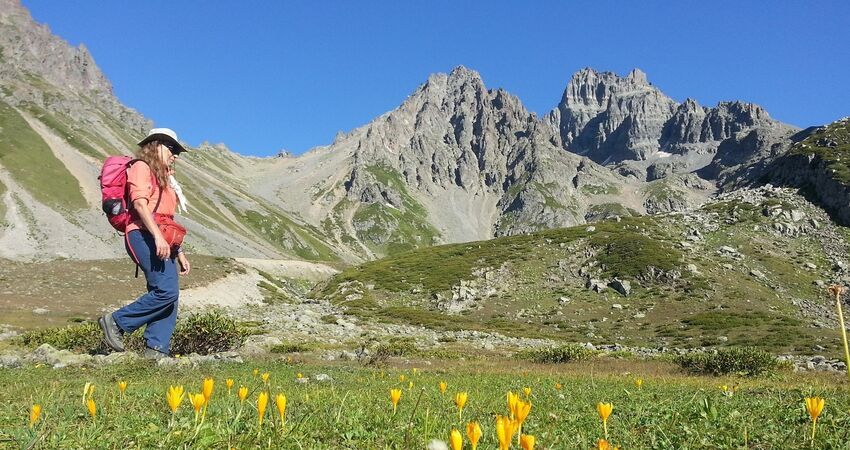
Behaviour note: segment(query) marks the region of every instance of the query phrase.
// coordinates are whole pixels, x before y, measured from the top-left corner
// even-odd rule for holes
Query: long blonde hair
[[[159,147],[161,142],[157,140],[153,140],[141,146],[137,152],[137,158],[145,162],[150,167],[159,188],[161,189],[168,186],[168,178],[170,169],[160,156]]]

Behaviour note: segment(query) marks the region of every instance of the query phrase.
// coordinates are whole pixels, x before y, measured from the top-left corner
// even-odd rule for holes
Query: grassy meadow
[[[595,449],[605,433],[596,404],[603,401],[614,406],[606,424],[610,448],[633,449],[747,449],[845,448],[850,439],[850,398],[844,376],[784,373],[756,379],[684,377],[669,364],[658,361],[629,361],[606,358],[565,365],[536,365],[510,359],[494,361],[406,361],[379,368],[300,361],[286,358],[195,367],[158,367],[144,362],[98,369],[53,369],[41,367],[0,371],[4,400],[0,408],[0,448],[152,448],[423,449],[435,438],[448,442],[454,428],[462,434],[464,450],[473,448],[465,431],[468,423],[475,420],[483,431],[477,449],[499,449],[496,427],[497,415],[509,415],[506,393],[510,390],[531,406],[520,433],[535,436],[537,449]],[[804,397],[819,396],[826,400],[812,441],[812,421],[804,406]],[[214,380],[207,406],[195,414],[188,394],[202,394],[205,377]],[[165,395],[170,385],[184,386],[185,396],[172,417]],[[267,392],[268,402],[260,425],[257,398]],[[287,397],[283,422],[275,400],[279,393]],[[455,396],[463,391],[469,395],[461,413],[456,406]],[[392,388],[402,391],[394,414],[390,394]],[[36,403],[43,409],[29,428],[31,407]],[[518,433],[512,437],[509,449],[518,449]],[[244,385],[247,398],[241,403],[237,393]],[[317,374],[328,374],[330,381],[316,381]],[[94,385],[93,392],[84,393],[86,382]],[[127,382],[122,396],[117,383]],[[228,378],[234,381],[230,391],[225,384]],[[310,382],[298,382],[299,375]]]

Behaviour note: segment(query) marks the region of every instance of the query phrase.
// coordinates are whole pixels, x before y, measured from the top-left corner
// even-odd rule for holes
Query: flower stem
[[[817,419],[816,417],[813,421],[812,432],[811,441],[812,447],[813,445],[815,436]]]
[[[837,291],[836,294],[836,302],[840,325],[842,338],[844,347],[845,359],[845,363],[847,367],[848,377],[850,377],[850,347],[848,347],[848,342],[846,330],[844,321],[842,308],[840,299],[841,291]]]

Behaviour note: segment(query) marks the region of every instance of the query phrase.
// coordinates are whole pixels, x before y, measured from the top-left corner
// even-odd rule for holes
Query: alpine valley
[[[520,99],[502,89],[488,88],[477,71],[462,66],[430,76],[394,109],[303,154],[261,158],[241,155],[222,144],[202,144],[181,158],[176,172],[190,203],[190,211],[178,219],[189,228],[188,251],[243,265],[260,276],[251,287],[270,299],[284,299],[292,310],[269,319],[274,301],[261,314],[276,331],[298,322],[306,325],[288,330],[287,340],[306,340],[323,329],[344,347],[365,328],[384,324],[386,334],[408,333],[423,348],[481,335],[482,349],[506,342],[582,341],[637,347],[755,345],[779,352],[839,351],[838,334],[822,332],[837,323],[824,288],[831,283],[850,284],[850,119],[803,129],[774,120],[761,106],[736,100],[709,106],[669,97],[637,68],[624,76],[588,68],[571,75],[556,106],[543,117],[527,111]],[[107,155],[129,154],[154,122],[121,103],[85,46],[73,47],[36,22],[17,0],[0,0],[0,237],[1,279],[11,283],[17,269],[64,264],[103,265],[103,261],[125,258],[122,242],[100,212],[99,169]],[[299,260],[328,270],[305,285],[271,282],[261,261]],[[18,295],[14,288],[3,286],[0,295]],[[295,320],[286,314],[317,310]]]

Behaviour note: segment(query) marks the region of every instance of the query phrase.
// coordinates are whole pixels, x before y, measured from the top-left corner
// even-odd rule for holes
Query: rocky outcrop
[[[850,167],[847,162],[850,157],[850,118],[844,118],[829,125],[813,131],[806,139],[797,143],[786,153],[769,167],[769,174],[762,181],[798,187],[814,201],[827,210],[835,220],[844,225],[850,225]]]
[[[74,119],[91,118],[95,115],[92,107],[127,128],[133,136],[142,135],[151,127],[151,122],[135,111],[121,104],[113,94],[111,84],[96,64],[91,54],[84,45],[73,47],[60,38],[52,34],[48,26],[34,22],[29,13],[17,0],[0,0],[0,53],[2,60],[0,67],[0,82],[6,88],[6,92],[0,91],[0,99],[14,105],[24,102],[32,102],[51,111],[64,113]],[[62,86],[61,93],[45,87],[46,85]]]

